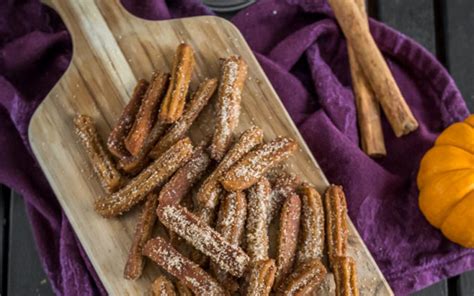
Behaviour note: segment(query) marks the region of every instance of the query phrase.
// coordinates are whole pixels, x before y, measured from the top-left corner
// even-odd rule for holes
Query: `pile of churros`
[[[356,264],[346,253],[348,234],[346,217],[347,211],[345,196],[340,186],[331,185],[322,198],[314,187],[285,171],[282,165],[299,146],[293,138],[279,137],[266,141],[261,127],[253,126],[236,137],[235,130],[239,123],[241,95],[247,75],[247,65],[240,56],[232,56],[222,60],[220,78],[204,79],[188,97],[195,59],[193,50],[188,44],[179,44],[174,57],[171,74],[155,72],[150,81],[139,80],[131,98],[110,134],[105,145],[97,133],[93,119],[85,114],[74,117],[75,131],[106,194],[95,202],[95,211],[107,219],[125,214],[136,206],[142,207],[128,258],[124,258],[124,278],[131,280],[140,279],[146,262],[151,261],[165,271],[151,285],[150,290],[155,295],[307,295],[318,289],[330,269],[334,275],[337,295],[358,295]],[[214,129],[207,142],[194,144],[188,136],[188,131],[205,106],[209,104],[214,95],[216,118]],[[154,227],[166,227],[164,235],[152,238]],[[270,229],[276,230],[276,239],[270,235]]]

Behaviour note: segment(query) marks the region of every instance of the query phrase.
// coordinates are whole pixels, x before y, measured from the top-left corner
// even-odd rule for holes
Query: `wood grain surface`
[[[67,26],[73,40],[73,58],[66,72],[34,114],[29,129],[29,138],[34,152],[68,218],[105,287],[111,295],[142,295],[148,291],[151,282],[159,271],[154,265],[148,264],[143,277],[136,281],[124,280],[122,273],[132,239],[137,216],[137,210],[117,219],[104,219],[94,212],[93,202],[106,194],[93,174],[84,151],[74,136],[72,118],[78,112],[92,116],[97,122],[99,134],[105,139],[129,99],[134,86],[139,78],[149,78],[154,69],[169,71],[174,50],[180,42],[188,42],[196,52],[196,66],[192,82],[192,90],[204,77],[217,77],[219,70],[219,58],[234,54],[240,54],[249,64],[249,75],[242,94],[242,113],[238,133],[254,123],[263,128],[267,140],[280,135],[291,136],[299,142],[301,148],[289,161],[288,169],[314,184],[320,192],[324,191],[328,183],[264,73],[239,31],[229,22],[218,17],[208,16],[162,21],[148,21],[137,18],[127,12],[118,1],[94,0],[52,0],[46,2],[60,14]],[[357,260],[361,295],[393,295],[389,287],[352,224],[350,228],[350,252]],[[213,111],[210,107],[205,110],[191,130],[193,140],[200,140],[213,129]]]

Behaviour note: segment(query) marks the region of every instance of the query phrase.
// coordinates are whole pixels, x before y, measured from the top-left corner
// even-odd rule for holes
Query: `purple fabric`
[[[385,159],[372,160],[359,150],[356,118],[345,41],[331,14],[329,7],[324,1],[290,0],[286,1],[262,0],[238,14],[233,20],[251,46],[272,83],[330,181],[344,186],[348,197],[349,214],[396,294],[401,295],[420,289],[441,279],[474,268],[474,251],[462,248],[448,241],[424,219],[417,207],[418,193],[415,180],[420,159],[443,128],[466,117],[468,112],[460,94],[449,75],[430,53],[405,36],[375,21],[371,21],[371,29],[375,39],[386,57],[400,87],[420,124],[418,131],[397,140],[384,118],[383,125],[388,155]],[[71,40],[59,17],[50,9],[33,0],[18,1],[1,1],[0,6],[0,171],[0,182],[19,192],[24,197],[43,265],[57,295],[97,295],[106,293],[41,171],[32,156],[27,137],[27,129],[32,113],[65,70],[71,57]],[[134,14],[149,19],[163,19],[211,13],[198,0],[165,1],[161,0],[124,0],[124,5]]]

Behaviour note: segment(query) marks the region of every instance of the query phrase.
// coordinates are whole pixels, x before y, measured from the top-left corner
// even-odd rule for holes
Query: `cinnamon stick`
[[[417,129],[418,123],[412,113],[404,99],[398,87],[382,54],[378,48],[371,34],[364,18],[359,8],[354,0],[328,0],[346,38],[351,45],[355,55],[375,94],[396,136],[399,137]]]
[[[380,109],[371,87],[357,60],[353,50],[352,45],[348,42],[348,53],[354,94],[358,119],[359,128],[361,140],[360,140],[363,151],[368,155],[372,157],[380,157],[386,155],[386,151],[381,123],[380,113]],[[365,23],[368,27],[368,22],[365,5],[365,0],[355,0],[364,18]]]

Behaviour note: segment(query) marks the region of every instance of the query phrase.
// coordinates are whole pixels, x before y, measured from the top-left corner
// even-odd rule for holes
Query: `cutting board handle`
[[[120,2],[120,0],[43,0],[43,3],[51,7],[59,14],[69,31],[72,37],[74,43],[75,39],[82,35],[85,39],[89,39],[88,36],[94,36],[94,38],[106,38],[110,37],[110,33],[120,29],[120,26],[142,20],[136,17],[127,11]]]

